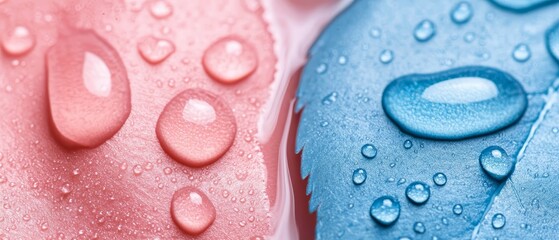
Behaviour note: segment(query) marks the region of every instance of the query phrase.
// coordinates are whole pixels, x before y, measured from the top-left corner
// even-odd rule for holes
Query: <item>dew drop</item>
[[[135,175],[137,176],[142,174],[143,170],[141,166],[138,164],[134,166],[132,170],[134,174]]]
[[[528,45],[527,45],[523,43],[516,45],[515,47],[512,54],[513,58],[518,62],[525,62],[530,59],[531,55],[531,51]]]
[[[152,2],[150,6],[150,12],[153,17],[159,19],[163,19],[169,17],[173,12],[173,8],[171,4],[165,1],[161,0],[157,0],[157,1]]]
[[[475,39],[476,37],[475,33],[471,32],[467,32],[464,36],[464,41],[468,43],[472,43]]]
[[[121,128],[128,117],[131,109],[130,88],[125,67],[116,51],[95,33],[89,31],[78,33],[61,38],[47,53],[48,98],[50,106],[51,126],[56,137],[62,145],[71,148],[85,147],[89,148],[99,146],[110,138]]]
[[[425,42],[430,40],[436,33],[436,27],[434,23],[430,20],[426,20],[428,19],[422,21],[415,27],[414,32],[414,36],[417,41],[421,42]]]
[[[214,162],[226,153],[234,141],[237,129],[235,118],[231,109],[223,100],[214,94],[201,89],[189,89],[180,93],[169,102],[161,114],[157,123],[156,130],[156,134],[163,149],[173,158],[179,162],[191,167],[200,167],[208,165]]]
[[[555,59],[555,60],[559,62],[559,22],[558,22],[547,31],[546,38],[546,42],[547,48],[549,52]]]
[[[364,169],[360,168],[358,169],[356,169],[353,173],[352,180],[353,178],[353,183],[356,185],[360,185],[364,183],[367,177],[367,173]]]
[[[2,42],[2,46],[4,51],[8,54],[14,56],[20,56],[28,52],[34,47],[35,43],[35,39],[33,35],[27,27],[21,26],[17,26],[11,30],[4,38]]]
[[[193,235],[198,235],[204,232],[208,228],[209,228],[216,218],[216,211],[214,206],[210,199],[203,192],[196,188],[189,186],[180,189],[174,193],[171,204],[171,216],[176,225],[182,230],[188,234]]]
[[[380,55],[379,58],[380,62],[384,64],[388,64],[388,63],[392,62],[393,58],[394,58],[394,54],[392,50],[383,50]]]
[[[506,223],[506,219],[504,215],[500,213],[496,213],[492,218],[492,225],[494,229],[500,229],[504,227]]]
[[[466,23],[472,18],[473,14],[473,9],[470,3],[466,2],[458,2],[460,3],[456,4],[451,13],[451,18],[454,23],[458,24],[462,24]]]
[[[163,62],[167,58],[173,53],[175,52],[175,46],[171,41],[164,39],[157,38],[153,36],[147,36],[140,39],[137,45],[137,49],[144,60],[151,64],[157,64]]]
[[[409,149],[412,148],[413,144],[411,140],[405,140],[403,144],[403,145],[405,149]]]
[[[71,187],[70,183],[65,183],[60,189],[62,193],[66,195],[67,194],[69,194],[72,190],[72,185]]]
[[[383,196],[376,199],[372,204],[370,210],[370,216],[378,223],[385,226],[389,226],[395,223],[399,217],[400,213],[400,205],[397,199],[391,196]]]
[[[463,211],[463,208],[461,204],[457,204],[453,206],[453,213],[457,215],[461,215]]]
[[[343,56],[340,56],[338,59],[338,63],[341,65],[345,65],[347,62],[347,57]]]
[[[376,157],[377,153],[377,148],[372,144],[364,144],[361,149],[361,153],[364,157],[368,159],[372,159]]]
[[[419,234],[421,234],[425,233],[426,229],[424,224],[421,222],[415,222],[413,226],[414,233],[415,232]]]
[[[433,181],[436,185],[440,186],[444,186],[447,182],[447,178],[445,174],[440,172],[439,172],[433,175]]]
[[[462,67],[447,71],[430,74],[417,74],[404,76],[396,79],[389,84],[383,92],[382,103],[385,113],[404,131],[415,136],[434,139],[455,140],[487,134],[505,128],[518,120],[524,113],[527,107],[527,97],[523,88],[512,76],[496,69],[483,67]]]
[[[406,192],[406,197],[412,202],[420,205],[426,203],[427,201],[430,197],[430,188],[427,184],[422,182],[416,181],[417,182],[412,182],[406,189],[405,194]]]
[[[326,64],[322,63],[316,68],[316,72],[319,74],[322,74],[326,72],[328,67],[327,66]]]
[[[374,38],[380,38],[381,34],[381,29],[377,28],[372,28],[370,32],[371,37]]]
[[[236,83],[246,78],[256,70],[258,63],[257,55],[254,47],[243,39],[237,36],[229,36],[220,39],[212,44],[204,53],[203,58],[203,66],[206,72],[214,79],[222,83]]]
[[[489,176],[498,181],[503,181],[513,172],[516,161],[515,157],[509,157],[505,150],[498,146],[490,146],[482,151],[479,158],[479,161],[482,168]]]

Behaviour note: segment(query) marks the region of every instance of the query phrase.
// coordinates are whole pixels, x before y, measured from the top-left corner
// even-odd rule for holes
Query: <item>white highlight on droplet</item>
[[[98,56],[93,53],[89,52],[85,52],[85,57],[83,65],[82,76],[86,89],[91,93],[97,96],[102,97],[108,97],[110,94],[112,81],[111,77],[111,73],[108,67],[104,61]]]
[[[452,79],[434,84],[426,89],[422,94],[422,98],[435,103],[458,104],[473,103],[491,99],[498,96],[499,92],[497,87],[493,81],[478,77],[462,77],[460,78]]]
[[[190,99],[185,105],[182,114],[183,119],[190,122],[197,124],[202,125],[210,124],[216,120],[216,113],[214,108],[210,104],[205,101],[196,99]]]

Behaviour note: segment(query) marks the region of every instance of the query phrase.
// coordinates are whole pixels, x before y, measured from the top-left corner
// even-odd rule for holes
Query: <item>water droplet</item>
[[[405,140],[403,144],[403,145],[405,149],[409,149],[412,148],[413,144],[411,140]]]
[[[383,50],[380,55],[379,59],[381,63],[387,64],[391,62],[392,62],[394,56],[393,51],[389,50]]]
[[[462,24],[466,23],[472,18],[473,14],[473,9],[470,3],[466,2],[458,2],[460,3],[456,4],[451,13],[451,20],[457,24]]]
[[[375,38],[379,38],[381,35],[381,29],[377,28],[372,28],[370,32],[371,37]]]
[[[347,62],[347,57],[343,56],[340,56],[338,59],[338,63],[341,65],[345,65]]]
[[[430,20],[426,20],[428,19],[422,21],[415,27],[414,32],[414,36],[417,41],[421,42],[425,42],[430,40],[436,33],[436,27],[434,23]]]
[[[439,172],[433,175],[433,181],[436,185],[440,186],[444,186],[447,182],[447,178],[445,174],[440,172]]]
[[[138,164],[134,166],[132,170],[133,170],[134,175],[139,176],[137,175],[141,175],[143,171],[142,167]]]
[[[150,12],[152,16],[158,19],[161,19],[169,17],[173,12],[173,8],[171,4],[165,1],[161,0],[157,0],[157,1],[152,2],[150,6]]]
[[[547,48],[549,52],[555,59],[555,60],[559,62],[559,22],[558,22],[547,31],[546,36],[546,42]]]
[[[412,182],[406,189],[405,194],[406,192],[406,197],[411,201],[416,204],[424,204],[430,197],[430,187],[426,184],[422,182],[416,181],[417,182]]]
[[[48,230],[49,226],[50,225],[46,222],[43,222],[40,227],[42,231],[44,231]]]
[[[498,146],[490,146],[482,151],[479,158],[479,161],[482,168],[489,176],[498,181],[501,181],[505,179],[513,172],[516,161],[515,157],[509,157],[505,150]]]
[[[241,38],[236,36],[229,36],[218,40],[214,43],[204,52],[203,60],[203,66],[205,70],[211,77],[220,82],[225,83],[236,83],[246,78],[256,70],[258,63],[257,55],[254,47]]]
[[[329,94],[323,98],[322,103],[322,104],[327,105],[331,104],[337,100],[338,94],[337,92],[333,92]]]
[[[431,74],[418,74],[403,76],[391,82],[383,92],[382,103],[385,112],[403,131],[420,137],[436,139],[455,140],[482,135],[496,131],[506,127],[517,121],[524,113],[527,107],[527,97],[523,88],[512,76],[496,69],[483,67],[463,67]]]
[[[400,213],[400,205],[397,199],[391,196],[383,196],[376,199],[371,206],[370,211],[370,216],[378,223],[382,225],[387,226],[391,225],[395,223],[399,217]]]
[[[372,144],[364,144],[361,149],[361,153],[364,157],[368,159],[372,159],[376,157],[377,153],[377,148]]]
[[[53,131],[61,144],[71,148],[85,147],[89,148],[99,146],[114,135],[121,128],[128,117],[131,109],[130,88],[125,67],[117,52],[94,32],[81,32],[61,38],[47,53],[48,94]]]
[[[60,189],[63,194],[69,194],[72,190],[72,185],[71,187],[70,183],[65,183]]]
[[[356,185],[360,185],[364,183],[367,177],[367,174],[365,170],[361,168],[357,169],[353,172],[352,180],[353,178],[353,183]]]
[[[327,65],[323,63],[322,63],[316,68],[316,72],[319,74],[322,74],[326,72],[327,70]]]
[[[457,215],[461,215],[463,211],[463,208],[461,204],[457,204],[453,206],[453,213]]]
[[[470,43],[474,41],[476,36],[475,33],[471,32],[467,32],[464,36],[464,41],[468,43]]]
[[[530,59],[531,55],[531,51],[528,45],[522,43],[515,46],[515,47],[512,54],[513,58],[518,62],[525,62]]]
[[[496,213],[492,218],[492,224],[493,228],[498,229],[500,229],[504,227],[506,223],[506,219],[504,215],[500,213]]]
[[[174,221],[178,226],[182,230],[188,234],[192,235],[196,235],[200,234],[210,227],[216,217],[216,211],[214,206],[210,199],[203,192],[196,188],[188,186],[180,189],[174,193],[171,204],[171,215]]]
[[[175,52],[175,46],[171,41],[164,39],[157,38],[152,36],[147,36],[140,39],[137,45],[137,49],[144,60],[151,64],[156,64],[160,63],[170,56],[171,54]]]
[[[413,228],[414,232],[419,233],[417,234],[421,234],[425,233],[426,229],[424,224],[421,222],[415,222]]]
[[[174,159],[190,167],[200,167],[208,165],[214,162],[227,152],[233,143],[235,138],[237,128],[235,118],[231,109],[224,101],[214,94],[201,89],[189,89],[180,93],[169,102],[161,114],[157,123],[156,132],[161,145],[166,152]]]
[[[33,35],[27,27],[21,26],[17,26],[11,30],[4,38],[2,42],[2,46],[4,51],[8,54],[14,56],[20,56],[30,51],[34,47],[35,43],[35,39]]]

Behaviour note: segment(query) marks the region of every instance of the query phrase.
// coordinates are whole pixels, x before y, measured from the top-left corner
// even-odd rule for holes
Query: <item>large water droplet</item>
[[[137,48],[140,54],[144,60],[152,64],[157,64],[163,61],[171,55],[175,50],[175,46],[171,41],[164,39],[157,38],[152,36],[146,36],[139,40],[138,45],[137,43]]]
[[[204,90],[198,89],[190,89],[182,92],[172,99],[167,105],[161,114],[157,123],[156,132],[161,145],[166,152],[174,159],[186,165],[193,167],[198,167],[205,166],[214,162],[227,152],[234,141],[237,127],[235,118],[230,107],[217,96]]]
[[[531,56],[531,51],[528,45],[521,43],[522,44],[518,44],[514,49],[512,55],[514,59],[518,62],[526,62]]]
[[[372,159],[376,157],[377,153],[377,151],[376,147],[372,144],[364,144],[361,149],[361,152],[364,157],[368,159]]]
[[[35,39],[29,29],[23,26],[16,26],[3,38],[2,43],[3,50],[8,54],[14,56],[19,56],[24,54],[30,51],[34,47],[35,43]]]
[[[451,20],[457,24],[462,24],[466,23],[472,18],[473,14],[473,9],[470,3],[466,2],[458,2],[460,3],[456,4],[451,13]]]
[[[424,204],[430,197],[430,187],[426,184],[422,182],[417,181],[412,183],[406,188],[405,194],[406,192],[406,197],[411,201],[416,204]]]
[[[426,229],[424,224],[421,222],[415,222],[413,228],[414,232],[419,233],[417,234],[421,234],[425,233]]]
[[[532,10],[552,3],[557,2],[557,0],[490,0],[490,1],[503,8],[514,11],[519,12],[524,12]]]
[[[110,138],[121,128],[128,117],[131,109],[130,94],[130,88],[125,67],[116,51],[103,40],[93,32],[82,32],[62,38],[47,52],[48,94],[53,131],[60,143],[68,147],[95,147],[103,143]]]
[[[555,60],[559,62],[559,22],[558,22],[547,31],[546,38],[546,42],[549,53],[555,58]]]
[[[510,75],[495,69],[483,67],[463,67],[447,71],[430,74],[418,74],[403,76],[391,82],[384,91],[382,99],[382,105],[387,115],[405,132],[421,137],[439,139],[454,140],[483,135],[505,128],[518,120],[524,113],[527,107],[527,96],[521,85]]]
[[[414,36],[417,41],[421,42],[425,42],[431,39],[436,33],[436,27],[434,23],[430,20],[426,20],[428,19],[422,21],[415,27],[414,32]]]
[[[236,36],[229,36],[218,40],[209,47],[205,52],[203,58],[203,64],[204,68],[209,75],[216,80],[223,83],[235,83],[246,78],[256,70],[258,63],[257,55],[254,47],[241,38]]]
[[[500,213],[496,213],[492,218],[492,224],[493,228],[498,229],[500,229],[504,227],[506,223],[506,219],[504,215]]]
[[[501,181],[505,179],[513,172],[516,161],[516,159],[512,157],[509,157],[505,150],[498,146],[490,146],[482,151],[479,158],[480,164],[482,168],[489,176],[498,181]]]
[[[188,186],[178,190],[174,193],[171,204],[171,215],[174,221],[178,226],[182,230],[188,234],[192,235],[196,235],[200,234],[210,227],[216,217],[216,211],[214,206],[210,199],[203,192],[196,188]]]
[[[400,213],[400,205],[397,199],[391,196],[383,196],[376,199],[371,206],[370,210],[370,214],[373,219],[378,223],[382,225],[387,226],[391,225],[395,223],[399,217]]]
[[[353,172],[352,180],[353,178],[353,183],[356,185],[360,185],[364,183],[367,177],[367,174],[365,170],[361,168],[357,169]]]
[[[433,175],[433,181],[436,185],[440,186],[444,186],[446,184],[447,180],[447,178],[445,174],[440,172]]]
[[[165,1],[161,0],[156,0],[158,1],[153,1],[150,5],[150,12],[152,16],[158,19],[161,19],[169,17],[173,12],[173,8],[171,4]]]

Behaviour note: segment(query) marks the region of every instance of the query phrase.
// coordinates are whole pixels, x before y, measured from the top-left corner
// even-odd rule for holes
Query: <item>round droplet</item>
[[[417,234],[421,234],[425,233],[426,229],[424,224],[421,222],[415,222],[413,228],[414,232],[419,233]]]
[[[157,64],[163,62],[167,58],[173,53],[175,52],[175,46],[171,41],[164,39],[157,38],[152,36],[147,36],[140,39],[137,45],[138,51],[144,60],[151,64]]]
[[[208,228],[209,228],[216,218],[216,211],[214,206],[210,199],[203,192],[196,188],[188,186],[178,190],[174,193],[171,204],[171,216],[176,225],[183,231],[191,235],[197,235],[203,233]]]
[[[383,196],[376,199],[371,206],[370,210],[370,214],[373,219],[378,223],[385,226],[389,226],[395,223],[399,217],[400,213],[400,205],[397,199],[391,196]]]
[[[69,194],[72,190],[72,185],[71,187],[70,183],[65,183],[60,189],[63,194]]]
[[[383,50],[380,55],[379,58],[380,62],[386,64],[392,62],[394,56],[393,51],[389,50]]]
[[[446,184],[447,180],[447,178],[445,174],[440,172],[433,175],[433,181],[436,185],[440,186],[444,186]]]
[[[528,45],[521,43],[522,44],[518,44],[514,49],[512,55],[514,59],[518,62],[525,62],[530,59],[531,55],[531,51]]]
[[[356,185],[360,185],[364,183],[367,177],[367,174],[365,170],[361,168],[357,169],[353,172],[352,180],[353,178],[353,183]]]
[[[498,181],[501,181],[505,179],[513,172],[516,161],[515,157],[509,157],[505,150],[498,146],[490,146],[482,151],[479,158],[479,161],[482,168],[489,176]]]
[[[524,113],[527,107],[527,97],[523,88],[512,76],[496,69],[483,67],[463,67],[431,74],[418,74],[403,76],[392,81],[383,92],[382,103],[385,113],[405,132],[420,137],[447,140],[457,140],[486,134],[500,130],[516,122]]]
[[[203,61],[203,66],[205,70],[211,77],[220,82],[225,83],[235,83],[246,78],[256,70],[258,63],[257,55],[255,49],[242,38],[235,36],[229,36],[218,40],[214,43],[204,52]]]
[[[152,16],[158,19],[161,19],[169,17],[173,12],[173,8],[171,4],[165,1],[161,0],[157,0],[157,1],[152,2],[150,6],[150,12]]]
[[[453,213],[457,215],[461,215],[463,211],[463,208],[461,204],[457,204],[453,206]]]
[[[493,228],[498,229],[500,229],[504,227],[506,223],[506,219],[504,215],[500,213],[496,213],[492,218],[492,224]]]
[[[130,88],[125,67],[117,52],[94,32],[80,32],[60,39],[48,52],[46,57],[48,85],[48,100],[50,107],[51,126],[56,137],[60,143],[70,148],[85,147],[89,148],[99,146],[113,136],[121,128],[128,117],[131,109]]]
[[[559,22],[558,22],[548,30],[546,36],[546,42],[547,48],[549,52],[555,59],[555,60],[559,62]]]
[[[372,144],[364,144],[361,149],[361,152],[364,157],[368,159],[372,159],[376,157],[377,153],[377,151],[376,147]]]
[[[412,148],[413,144],[411,140],[405,140],[403,144],[403,145],[405,149],[409,149]]]
[[[326,72],[327,70],[327,65],[323,63],[322,63],[316,68],[316,72],[319,74],[322,74]]]
[[[406,197],[412,202],[416,204],[424,204],[430,197],[430,187],[426,184],[422,182],[417,181],[412,183],[406,188],[405,194],[406,192]]]
[[[414,36],[417,41],[421,42],[425,42],[430,40],[436,33],[436,27],[434,23],[430,20],[426,20],[428,19],[422,21],[415,27],[414,32]]]
[[[475,33],[471,32],[467,32],[464,36],[464,41],[468,43],[470,43],[474,41],[476,37]]]
[[[180,93],[169,102],[161,114],[157,123],[156,130],[156,134],[163,149],[174,159],[190,167],[200,167],[208,165],[214,162],[227,152],[233,143],[235,138],[237,128],[235,118],[231,109],[226,103],[217,96],[204,90],[198,89],[189,89]]]
[[[451,20],[457,24],[462,24],[466,23],[472,18],[473,14],[473,9],[470,3],[466,2],[458,2],[460,3],[456,4],[451,13]]]
[[[2,41],[2,46],[4,51],[8,54],[14,56],[19,56],[24,54],[30,51],[34,47],[35,43],[35,39],[33,35],[27,27],[21,26],[17,26],[10,31],[5,36]]]

